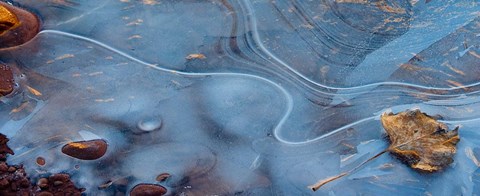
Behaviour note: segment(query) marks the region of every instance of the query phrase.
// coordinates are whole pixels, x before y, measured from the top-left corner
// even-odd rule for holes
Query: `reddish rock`
[[[167,191],[168,190],[164,187],[160,185],[152,184],[138,184],[130,191],[130,195],[133,196],[157,196],[164,195]]]
[[[7,65],[1,64],[0,62],[0,97],[3,96],[10,94],[13,90],[14,83],[14,79],[12,69]]]
[[[47,189],[48,187],[48,179],[46,178],[40,178],[37,183],[37,186],[41,189]]]
[[[40,178],[37,182],[35,186],[33,186],[22,165],[19,166],[15,165],[8,165],[4,160],[8,154],[13,154],[13,152],[7,145],[8,140],[5,135],[0,133],[0,154],[4,159],[0,160],[0,196],[16,196],[23,195],[27,196],[31,195],[42,196],[65,195],[80,196],[84,189],[77,188],[71,180],[69,174],[55,174],[48,178]]]
[[[31,185],[26,173],[22,166],[21,165],[19,166],[9,166],[9,171],[6,171],[0,172],[0,195],[29,195],[31,192]],[[15,171],[13,172],[8,172],[10,171]]]
[[[8,147],[7,143],[9,140],[5,135],[1,134],[0,135],[0,161],[5,161],[6,159],[7,154],[9,154],[13,155],[15,153]]]
[[[85,160],[94,160],[102,157],[106,152],[108,144],[104,140],[98,139],[96,140],[83,141],[75,142],[71,142],[67,144],[62,147],[62,152],[65,154],[78,159]]]
[[[46,196],[49,195],[69,195],[76,196],[76,195],[80,196],[83,190],[79,188],[77,188],[71,180],[69,175],[67,174],[55,174],[47,178],[40,178],[37,183],[37,186],[32,189],[38,191],[34,191],[36,196],[37,195],[41,194]]]
[[[4,16],[0,20],[0,49],[5,48],[17,46],[23,44],[27,42],[37,35],[40,29],[40,21],[37,16],[25,10],[11,5],[0,1],[0,14]]]
[[[37,157],[36,161],[37,165],[42,166],[44,166],[46,163],[45,159],[42,157]]]

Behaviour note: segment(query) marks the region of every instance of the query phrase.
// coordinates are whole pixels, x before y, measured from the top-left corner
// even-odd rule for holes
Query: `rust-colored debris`
[[[35,195],[64,195],[81,196],[83,189],[79,188],[77,188],[71,180],[69,175],[67,174],[55,174],[47,178],[40,178],[37,183],[37,187],[33,187],[36,191]]]
[[[25,10],[0,1],[0,48],[6,48],[20,45],[32,39],[39,32],[40,28],[40,22],[37,16]]]
[[[13,154],[13,151],[8,147],[7,143],[9,140],[6,136],[0,133],[0,154],[2,159],[0,161],[0,195],[28,195],[45,196],[62,195],[81,196],[84,189],[77,188],[71,180],[69,174],[54,174],[47,178],[40,178],[33,187],[32,184],[22,165],[7,165],[6,160],[7,154]]]
[[[133,196],[159,196],[164,195],[167,191],[168,190],[164,187],[160,185],[154,184],[138,184],[130,191],[130,195]]]
[[[28,195],[32,193],[32,187],[25,171],[22,165],[16,166],[18,165],[8,165],[6,162],[0,161],[0,195]]]
[[[453,157],[456,151],[456,144],[459,140],[458,131],[458,127],[453,130],[449,131],[446,125],[437,121],[419,110],[407,111],[396,114],[389,113],[381,115],[381,122],[389,137],[391,144],[387,151],[395,155],[400,159],[405,162],[413,168],[421,171],[432,172],[440,170],[453,162]]]
[[[207,57],[203,54],[189,54],[186,58],[187,60],[200,59],[204,59]]]
[[[12,70],[8,65],[2,64],[0,62],[0,97],[3,96],[10,94],[13,91],[14,81],[15,83]]]
[[[76,142],[71,142],[67,144],[62,147],[62,152],[65,154],[78,159],[85,160],[93,160],[101,158],[106,152],[108,144],[107,145],[106,141],[99,139],[95,139],[97,140],[80,141]]]

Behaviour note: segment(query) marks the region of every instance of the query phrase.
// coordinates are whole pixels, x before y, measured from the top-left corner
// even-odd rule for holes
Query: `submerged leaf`
[[[387,150],[409,165],[413,168],[421,171],[432,172],[440,170],[453,162],[453,157],[456,151],[455,145],[459,141],[458,130],[458,126],[453,130],[449,131],[446,125],[437,121],[419,110],[409,110],[396,114],[389,113],[381,115],[381,122],[389,137],[391,144]]]

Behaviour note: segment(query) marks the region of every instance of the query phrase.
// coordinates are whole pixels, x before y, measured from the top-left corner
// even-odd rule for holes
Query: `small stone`
[[[160,185],[152,184],[138,184],[130,191],[130,195],[133,196],[157,196],[164,195],[167,191],[168,190],[164,187]]]
[[[55,182],[56,181],[66,182],[70,181],[70,176],[67,174],[57,174],[50,176],[48,180],[51,181]]]
[[[93,160],[101,158],[106,152],[107,150],[107,145],[106,141],[99,139],[95,139],[97,140],[81,141],[75,142],[71,142],[67,144],[62,147],[62,152],[65,154],[78,159],[85,160]]]
[[[6,172],[8,169],[8,167],[6,163],[5,162],[1,162],[0,165],[0,172]]]
[[[18,189],[18,187],[16,183],[11,183],[11,190],[13,191],[17,191]]]
[[[0,97],[3,96],[10,94],[13,90],[14,83],[15,83],[12,70],[11,69],[8,65],[0,64]]]
[[[54,196],[51,192],[45,191],[37,193],[34,195],[39,196]]]
[[[22,179],[17,183],[19,184],[21,188],[28,188],[30,185],[29,179],[28,181],[26,178],[24,178]]]
[[[37,183],[38,187],[42,188],[40,189],[44,189],[48,188],[48,181],[49,183],[48,179],[44,178],[40,178]]]
[[[59,186],[63,185],[63,182],[61,181],[54,181],[53,185],[54,183],[54,186]]]
[[[9,170],[7,171],[12,173],[16,171],[16,168],[12,166],[11,166],[7,169]]]
[[[42,157],[37,157],[36,161],[37,165],[42,166],[44,166],[46,163],[45,159]]]
[[[157,182],[158,181],[159,182],[163,182],[164,181],[171,176],[171,175],[167,173],[163,173],[159,175],[156,177]]]
[[[0,180],[0,189],[6,189],[4,188],[8,187],[9,183],[10,182],[6,179],[4,178]]]
[[[40,28],[40,22],[39,18],[35,15],[25,10],[2,1],[0,1],[0,15],[2,15],[0,22],[4,27],[0,29],[0,48],[6,48],[20,45],[32,39],[39,32]],[[5,23],[10,25],[5,26]]]

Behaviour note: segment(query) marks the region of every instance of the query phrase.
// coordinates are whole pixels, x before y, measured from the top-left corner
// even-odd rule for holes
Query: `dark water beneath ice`
[[[0,60],[17,69],[17,95],[0,99],[0,131],[11,138],[10,145],[16,153],[9,162],[24,164],[34,179],[48,172],[67,172],[88,195],[111,195],[115,193],[127,193],[137,183],[154,183],[157,175],[166,172],[173,176],[163,184],[171,194],[204,195],[314,195],[306,186],[320,179],[335,175],[352,168],[389,146],[378,118],[385,111],[399,112],[407,109],[418,108],[431,115],[439,115],[449,127],[460,126],[460,140],[454,163],[443,172],[432,174],[419,174],[386,153],[349,176],[327,185],[314,194],[321,195],[380,195],[390,193],[406,195],[475,195],[480,191],[480,16],[480,2],[473,0],[428,1],[418,0],[344,1],[324,0],[237,0],[123,0],[87,1],[19,0],[13,2],[38,14],[44,23],[40,34],[25,45],[0,51]],[[110,145],[104,157],[93,161],[75,159],[61,153],[61,147],[68,141],[105,139]],[[35,164],[36,157],[45,157],[46,165],[41,167]],[[96,188],[109,180],[114,182],[107,190]],[[189,54],[202,54],[207,58],[185,59]],[[27,86],[38,90],[42,95],[32,93]]]

